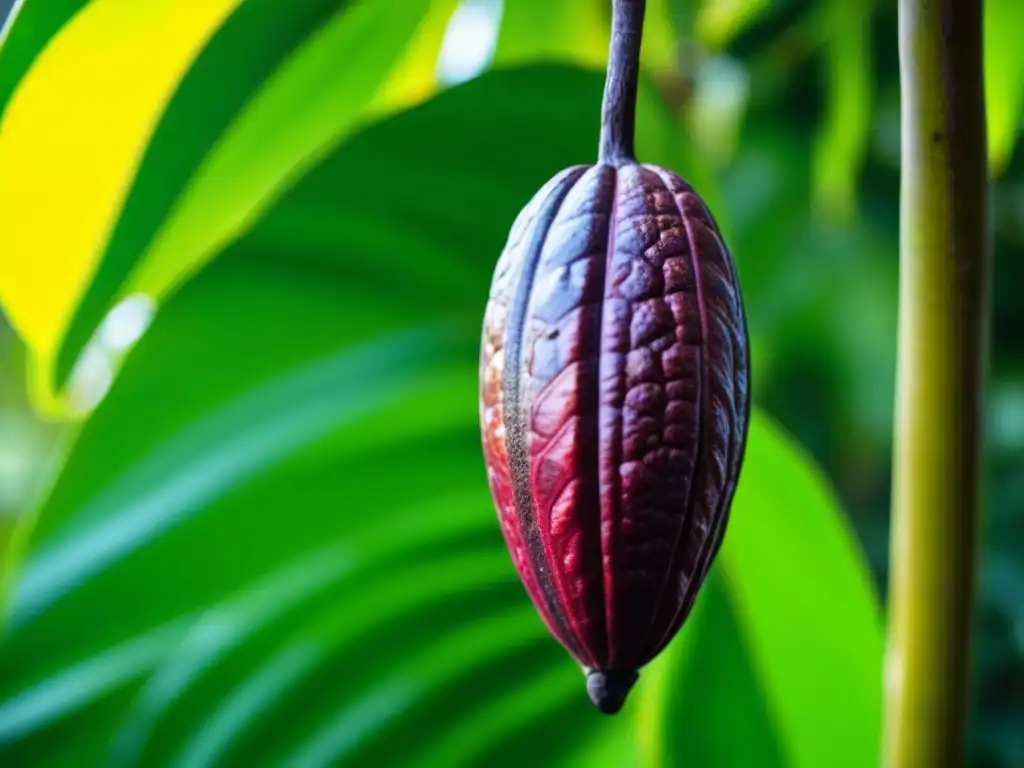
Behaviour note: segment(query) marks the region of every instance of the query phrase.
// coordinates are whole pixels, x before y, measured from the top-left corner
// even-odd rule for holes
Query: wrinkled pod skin
[[[520,578],[549,630],[586,671],[588,693],[601,712],[618,712],[640,669],[664,648],[684,623],[722,540],[744,453],[749,418],[748,337],[735,266],[709,210],[687,182],[665,169],[629,161],[568,168],[549,181],[518,216],[496,268],[485,314],[481,361],[481,426],[488,477],[503,534]]]

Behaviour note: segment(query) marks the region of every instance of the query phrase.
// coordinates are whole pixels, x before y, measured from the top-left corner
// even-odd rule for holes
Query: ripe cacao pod
[[[599,164],[567,168],[547,183],[519,215],[497,264],[485,314],[481,361],[481,427],[489,480],[503,534],[521,580],[548,628],[585,670],[589,695],[602,713],[618,712],[640,669],[663,649],[685,621],[721,542],[744,454],[749,415],[747,330],[735,266],[712,215],[694,190],[673,172],[634,160],[631,144],[643,2],[616,0]]]

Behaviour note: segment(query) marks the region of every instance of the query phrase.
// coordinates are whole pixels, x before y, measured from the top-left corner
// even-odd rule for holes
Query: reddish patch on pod
[[[603,712],[618,711],[639,670],[665,647],[686,619],[722,539],[743,456],[749,417],[747,333],[735,268],[714,221],[694,190],[676,175],[654,166],[625,163],[569,168],[550,181],[520,214],[497,266],[486,312],[481,367],[481,422],[489,478],[501,526],[519,576],[551,632],[588,672],[588,691]]]

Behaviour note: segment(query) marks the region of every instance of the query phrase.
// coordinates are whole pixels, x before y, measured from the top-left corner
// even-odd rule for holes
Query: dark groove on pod
[[[606,375],[607,358],[603,348],[606,329],[606,297],[608,293],[611,264],[615,254],[621,189],[621,170],[613,166],[614,180],[603,271],[600,277],[602,284],[602,305],[599,317],[597,350],[598,356],[598,372],[594,382],[593,401],[596,405],[597,433],[594,448],[598,487],[602,484],[602,448],[610,445],[602,425],[601,387]],[[603,570],[601,581],[605,606],[606,646],[605,657],[610,664],[613,651],[614,627],[614,583],[609,583],[605,580],[609,574]],[[599,501],[597,509],[602,562],[607,562],[613,555],[606,543],[603,531],[605,507],[606,502],[615,503],[617,493],[599,493]],[[597,704],[593,690],[590,697]],[[617,475],[617,463],[612,475]]]

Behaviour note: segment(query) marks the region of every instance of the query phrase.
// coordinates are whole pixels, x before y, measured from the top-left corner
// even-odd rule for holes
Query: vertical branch
[[[987,327],[990,261],[987,219],[987,170],[983,72],[982,1],[978,0],[899,0],[902,107],[901,272],[891,559],[890,611],[884,765],[895,768],[964,764],[964,730],[969,704],[970,647],[980,489],[979,482],[982,447],[983,390],[987,365]]]
[[[615,165],[634,160],[635,115],[639,74],[639,63],[645,7],[645,0],[612,0],[612,25],[608,65],[603,100],[599,155],[600,162]]]

